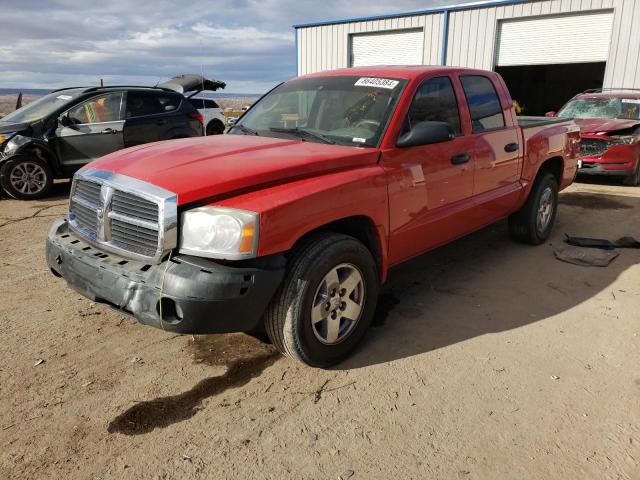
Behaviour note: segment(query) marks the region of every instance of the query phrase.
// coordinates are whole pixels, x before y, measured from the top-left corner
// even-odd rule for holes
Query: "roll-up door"
[[[608,59],[613,20],[613,12],[605,12],[585,13],[556,16],[549,16],[501,21],[499,26],[496,65],[503,66],[557,64],[600,62]]]
[[[411,65],[423,63],[424,32],[420,30],[412,30],[359,34],[351,35],[351,66],[388,65]]]

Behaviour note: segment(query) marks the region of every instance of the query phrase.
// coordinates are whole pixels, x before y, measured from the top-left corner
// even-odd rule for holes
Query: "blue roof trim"
[[[332,25],[342,23],[351,23],[365,21],[381,20],[386,19],[420,15],[441,13],[465,10],[471,10],[475,9],[526,3],[530,0],[493,0],[488,2],[473,4],[455,5],[408,12],[385,14],[370,16],[357,17],[317,22],[305,23],[292,25],[292,28],[296,29],[310,27]]]

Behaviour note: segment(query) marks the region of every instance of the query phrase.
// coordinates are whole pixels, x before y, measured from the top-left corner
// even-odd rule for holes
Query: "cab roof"
[[[386,66],[375,66],[353,67],[319,72],[305,75],[297,78],[308,78],[332,76],[356,76],[379,77],[385,77],[412,80],[423,76],[429,73],[452,74],[450,73],[463,72],[470,73],[474,72],[491,73],[489,72],[468,68],[437,65],[388,65]]]

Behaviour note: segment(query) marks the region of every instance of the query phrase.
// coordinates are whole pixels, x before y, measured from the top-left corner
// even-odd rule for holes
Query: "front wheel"
[[[509,232],[513,239],[517,241],[537,245],[544,243],[549,237],[553,227],[557,213],[558,201],[558,182],[555,176],[549,172],[542,172],[536,179],[525,205],[517,212],[509,217]]]
[[[41,198],[47,194],[51,189],[53,185],[53,174],[48,164],[37,157],[21,156],[16,156],[3,163],[0,167],[0,184],[6,193],[12,197],[21,200],[28,200]]]
[[[340,361],[352,352],[364,335],[373,317],[377,301],[379,282],[376,264],[369,250],[355,238],[340,234],[324,233],[312,237],[293,253],[288,274],[267,310],[265,317],[265,327],[272,342],[283,354],[314,367],[328,367]]]

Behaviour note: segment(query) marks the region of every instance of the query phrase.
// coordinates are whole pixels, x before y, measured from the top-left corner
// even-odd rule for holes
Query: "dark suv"
[[[112,87],[70,88],[55,91],[11,113],[0,120],[0,184],[6,193],[17,199],[33,199],[42,197],[50,190],[54,178],[67,178],[85,164],[101,156],[124,148],[155,141],[198,136],[203,134],[203,117],[182,94],[169,88],[116,86]]]

